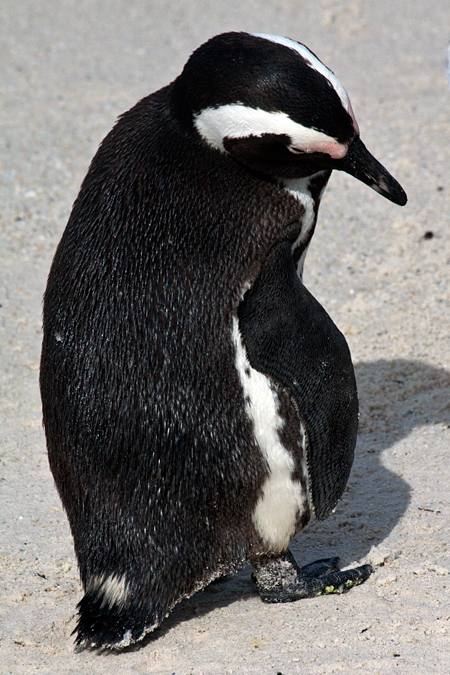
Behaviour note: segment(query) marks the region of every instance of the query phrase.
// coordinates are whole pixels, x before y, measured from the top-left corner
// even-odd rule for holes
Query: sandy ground
[[[448,0],[405,0],[372,2],[368,0],[191,1],[23,0],[19,3],[3,0],[1,7],[1,62],[0,419],[1,476],[0,481],[0,674],[158,673],[182,675],[375,673],[446,674],[450,671],[450,461],[450,369],[449,338],[450,95],[445,78],[445,60],[450,27]],[[175,78],[193,49],[213,34],[232,29],[283,34],[305,42],[336,72],[350,93],[365,143],[407,189],[410,203],[401,210],[348,176],[334,175],[322,207],[318,229],[307,261],[305,282],[347,336],[355,362],[361,401],[361,425],[355,465],[348,487],[334,515],[298,537],[294,550],[300,562],[339,553],[344,565],[366,560],[376,566],[376,574],[365,584],[345,595],[318,598],[280,606],[263,606],[252,588],[249,569],[183,603],[143,647],[118,655],[76,654],[72,645],[75,606],[81,595],[69,529],[47,465],[37,381],[41,333],[41,300],[51,259],[90,159],[117,116],[143,96]]]

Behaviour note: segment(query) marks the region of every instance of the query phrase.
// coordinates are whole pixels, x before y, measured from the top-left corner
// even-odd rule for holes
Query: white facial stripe
[[[354,124],[355,132],[359,134],[359,129],[351,104],[349,97],[345,89],[337,77],[304,45],[288,38],[273,35],[253,33],[253,35],[287,47],[295,51],[308,61],[311,67],[326,78],[330,83],[338,95],[344,107],[352,118]]]
[[[292,120],[286,113],[277,111],[270,112],[257,108],[251,108],[238,103],[220,106],[216,108],[206,108],[196,115],[194,119],[195,126],[202,137],[212,146],[217,149],[224,150],[223,142],[224,138],[244,138],[250,136],[260,137],[264,134],[287,135],[291,140],[290,150],[294,153],[304,152],[309,153],[318,152],[325,153],[336,160],[345,156],[349,146],[340,143],[335,139],[319,131],[306,127]]]
[[[346,110],[349,111],[350,101],[347,93],[343,86],[333,72],[326,67],[306,46],[291,39],[279,36],[264,34],[253,34],[254,36],[266,39],[270,41],[287,47],[299,53],[311,66],[315,70],[325,77],[334,88]]]

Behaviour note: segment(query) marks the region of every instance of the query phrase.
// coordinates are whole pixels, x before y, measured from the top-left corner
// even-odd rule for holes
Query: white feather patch
[[[91,578],[87,585],[86,591],[95,593],[100,600],[101,597],[101,608],[107,606],[111,608],[116,605],[120,607],[124,606],[128,597],[128,590],[126,578],[113,575],[108,576],[102,575],[98,575]]]
[[[302,125],[292,120],[286,113],[278,111],[269,112],[258,108],[252,108],[239,103],[223,105],[215,108],[206,108],[194,116],[194,123],[199,133],[212,147],[224,151],[223,142],[225,138],[244,138],[250,136],[260,137],[265,134],[287,135],[290,139],[289,150],[295,154],[302,152],[309,153],[318,152],[325,153],[336,159],[344,158],[349,146],[340,143],[335,139],[322,132]]]
[[[253,35],[287,47],[295,51],[307,61],[311,67],[322,75],[328,80],[335,90],[346,110],[349,110],[350,101],[347,92],[339,80],[330,69],[329,69],[303,44],[288,38],[274,35],[253,33]]]
[[[232,334],[236,352],[236,365],[246,401],[246,411],[253,424],[255,438],[269,469],[269,476],[263,486],[262,495],[258,501],[253,516],[253,522],[259,534],[271,551],[280,552],[285,551],[296,532],[296,523],[307,499],[300,482],[292,479],[294,468],[294,461],[291,455],[282,444],[278,432],[282,426],[283,422],[278,413],[278,403],[277,396],[267,377],[250,366],[239,330],[237,318],[234,317]],[[303,449],[305,444],[303,435]]]

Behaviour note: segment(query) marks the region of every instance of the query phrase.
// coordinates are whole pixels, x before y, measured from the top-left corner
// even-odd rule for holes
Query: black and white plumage
[[[402,188],[363,146],[347,94],[335,76],[305,46],[284,38],[231,32],[214,38],[193,53],[180,76],[170,85],[144,99],[122,116],[102,143],[89,168],[54,259],[45,296],[41,388],[50,465],[71,525],[85,595],[79,605],[78,644],[95,647],[122,647],[136,641],[161,623],[173,606],[219,576],[251,560],[260,596],[268,602],[287,601],[362,581],[371,573],[368,565],[341,573],[334,558],[299,569],[288,550],[290,541],[314,515],[324,519],[334,507],[345,486],[352,462],[357,428],[357,397],[352,362],[344,337],[301,282],[304,257],[315,226],[319,201],[333,168],[347,171],[399,205],[407,201]]]

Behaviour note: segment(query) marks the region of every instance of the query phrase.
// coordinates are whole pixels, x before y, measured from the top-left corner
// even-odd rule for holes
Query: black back
[[[53,261],[44,301],[44,333],[40,377],[44,420],[51,468],[70,522],[83,583],[97,576],[126,575],[133,597],[133,607],[120,611],[120,622],[88,592],[81,606],[79,641],[90,636],[109,644],[117,639],[118,630],[131,627],[136,640],[142,627],[159,623],[173,605],[214,576],[243,562],[255,544],[255,532],[250,518],[266,473],[247,415],[236,367],[231,333],[244,282],[253,281],[274,242],[298,235],[303,208],[282,189],[254,175],[180,127],[171,113],[170,87],[144,99],[123,116],[104,140],[89,169]]]

